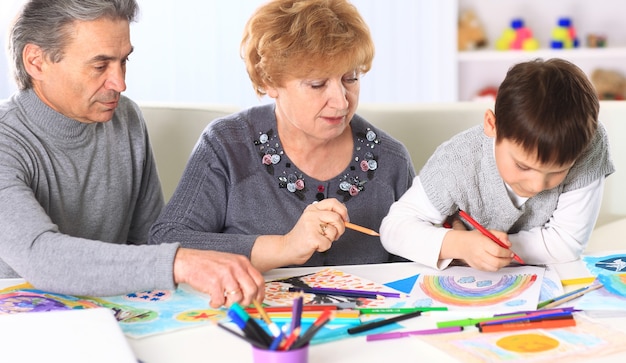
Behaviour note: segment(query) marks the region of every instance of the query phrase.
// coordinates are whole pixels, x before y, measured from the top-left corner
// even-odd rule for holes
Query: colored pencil
[[[592,285],[589,286],[573,294],[570,293],[565,297],[560,298],[544,306],[544,308],[552,308],[563,304],[580,297],[589,292],[600,288],[604,286],[603,285],[599,283],[598,284]]]
[[[566,279],[560,281],[563,286],[578,285],[585,284],[589,284],[593,283],[596,279],[596,277],[583,277],[581,278]]]
[[[272,320],[263,307],[256,299],[253,299],[253,304],[257,309],[260,315],[263,320],[267,325],[274,338],[278,337],[281,335],[281,331],[279,327]]]
[[[543,313],[556,312],[576,312],[581,311],[581,310],[573,308],[574,307],[557,307],[559,308],[543,309],[540,311],[536,309],[534,310],[517,311],[513,312],[494,314],[494,317],[511,315],[516,314],[525,314],[527,315],[532,314],[536,314],[539,312]]]
[[[316,333],[326,324],[330,321],[332,312],[330,311],[326,311],[314,322],[312,326],[308,328],[306,332],[292,345],[292,349],[296,349],[301,347],[309,343]]]
[[[459,212],[460,217],[464,219],[477,229],[484,235],[489,238],[500,246],[504,248],[509,249],[510,248],[501,241],[494,235],[465,212],[461,209]],[[521,264],[526,264],[518,255],[513,252],[513,258]]]
[[[278,350],[279,347],[282,343],[284,339],[284,334],[281,330],[280,332],[280,335],[276,337],[272,343],[269,348],[269,350]]]
[[[229,312],[233,312],[239,316],[246,324],[246,325],[250,325],[252,329],[256,332],[256,334],[260,340],[260,342],[264,343],[267,347],[272,343],[273,337],[268,334],[255,320],[251,318],[239,304],[234,303],[229,307]]]
[[[383,320],[379,320],[362,324],[358,326],[347,329],[348,334],[355,334],[371,330],[380,327],[385,326],[397,322],[420,316],[422,312],[421,311],[417,311],[411,313],[400,315],[390,318]]]
[[[455,327],[476,326],[474,325],[487,321],[496,320],[500,320],[504,317],[498,316],[492,316],[494,317],[474,318],[470,318],[462,319],[437,322],[437,327],[440,328]],[[512,317],[523,317],[527,315],[521,313],[517,314],[509,315]]]
[[[291,333],[288,338],[284,340],[282,344],[279,347],[280,350],[289,350],[298,338],[300,334],[301,328],[300,326],[297,326]]]
[[[234,331],[229,328],[218,322],[217,325],[222,329],[239,338],[242,339],[247,342],[258,348],[265,349],[268,347],[266,346],[255,339],[248,337],[250,336],[242,335]]]
[[[496,321],[502,321],[506,319],[519,318],[526,318],[536,316],[546,316],[550,314],[563,313],[570,313],[581,311],[570,307],[566,308],[559,308],[539,310],[522,311],[518,311],[506,313],[496,314],[490,317],[469,318],[437,322],[437,327],[441,328],[459,326],[474,326],[481,323]]]
[[[572,312],[550,312],[552,313],[542,314],[541,313],[535,314],[531,314],[519,317],[510,317],[502,318],[495,320],[490,320],[481,322],[476,325],[479,327],[490,325],[503,324],[534,321],[551,319],[572,317]]]
[[[413,335],[425,335],[447,333],[463,331],[463,327],[459,326],[453,326],[453,327],[430,329],[411,331],[396,332],[366,335],[366,341],[374,341],[392,339],[407,337]]]
[[[420,311],[424,312],[431,311],[446,311],[449,309],[446,307],[409,307],[407,308],[357,308],[363,314],[404,314],[416,311]]]
[[[357,317],[353,318],[343,318],[333,318],[330,324],[341,325],[356,325],[361,323],[361,319]],[[278,318],[273,318],[273,321],[277,324],[290,324],[292,319],[289,317],[280,317]],[[317,320],[317,317],[302,317],[301,320],[301,325],[308,324],[312,323]]]
[[[592,284],[596,279],[596,277],[580,277],[582,278],[577,278],[567,279],[561,280],[562,285],[565,286],[573,285],[588,284]],[[615,276],[619,276],[622,277],[626,276],[626,274],[622,273],[620,274],[615,274]]]
[[[405,294],[391,292],[379,291],[357,290],[338,289],[334,288],[312,287],[305,288],[299,287],[292,287],[287,290],[291,292],[296,292],[301,291],[305,293],[310,293],[324,295],[331,295],[352,297],[356,297],[378,299],[382,299],[386,297],[398,298],[405,297]]]
[[[337,305],[329,304],[303,304],[302,308],[302,312],[315,311],[321,312],[325,310],[339,310],[339,307]],[[262,308],[268,313],[283,312],[292,312],[292,305],[288,306],[266,306]],[[259,310],[254,307],[248,307],[244,310],[250,314],[258,314]]]
[[[546,300],[541,302],[537,305],[537,309],[541,309],[554,302],[568,297],[575,294],[579,293],[579,292],[587,290],[591,285],[590,285],[572,291],[556,297],[551,299]]]
[[[303,301],[303,294],[299,294],[294,300],[292,310],[292,314],[291,329],[290,328],[291,335],[298,328],[300,327],[301,321]]]
[[[373,236],[379,236],[381,235],[377,232],[371,229],[360,226],[349,222],[345,222],[345,227],[366,234]]]
[[[357,310],[340,310],[336,311],[330,310],[325,310],[323,311],[305,311],[301,313],[301,318],[316,318],[323,314],[327,312],[334,312],[334,318],[357,318],[362,314]],[[292,312],[272,312],[270,313],[266,313],[267,316],[272,319],[279,318],[292,318]],[[261,317],[261,314],[249,314],[253,317]]]
[[[501,324],[497,324],[481,326],[479,327],[479,331],[483,333],[496,332],[502,332],[532,329],[544,329],[566,327],[571,326],[575,326],[576,322],[573,316],[569,317],[556,319],[548,319],[535,321]]]
[[[247,338],[256,342],[258,346],[263,346],[261,347],[267,348],[269,345],[259,333],[258,331],[253,328],[250,324],[240,316],[233,310],[228,310],[227,314],[230,318],[233,323],[239,327]],[[250,319],[247,320],[250,321]]]

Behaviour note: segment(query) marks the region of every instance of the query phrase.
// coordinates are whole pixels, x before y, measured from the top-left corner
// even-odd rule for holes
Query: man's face
[[[63,50],[62,60],[56,64],[46,57],[42,58],[41,73],[33,81],[35,91],[42,101],[56,111],[68,117],[84,123],[103,122],[110,121],[120,98],[120,93],[126,89],[125,79],[126,65],[129,55],[132,51],[128,21],[103,18],[93,21],[77,21],[70,25],[70,40]]]

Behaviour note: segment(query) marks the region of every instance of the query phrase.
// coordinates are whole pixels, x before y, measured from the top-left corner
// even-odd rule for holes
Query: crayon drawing
[[[289,292],[288,289],[292,287],[316,287],[331,288],[377,292],[399,292],[382,284],[376,283],[342,271],[332,268],[325,268],[318,272],[307,275],[284,278],[266,282],[265,287],[265,298],[264,303],[271,305],[290,305],[298,292]],[[353,303],[360,307],[395,307],[404,305],[406,299],[398,298],[385,298],[377,299],[348,297],[318,294],[304,293],[304,304],[320,304]]]
[[[64,310],[94,308],[100,305],[90,300],[73,296],[51,293],[35,289],[30,284],[23,284],[0,291],[0,314],[9,314],[29,312],[43,312]]]
[[[120,322],[120,326],[127,336],[138,338],[165,332],[202,325],[221,320],[227,315],[224,309],[210,309],[209,304],[209,299],[186,288],[180,286],[176,291],[160,290],[145,291],[122,295],[103,298],[107,303],[125,306],[129,306],[137,310],[147,312],[147,314],[137,316],[133,319],[126,319]]]
[[[626,275],[611,274],[613,275],[600,275],[596,278],[600,281],[599,282],[603,284],[604,288],[611,293],[622,297],[626,297]]]
[[[450,310],[457,309],[483,310],[486,308],[504,311],[519,310],[534,310],[539,300],[543,278],[544,268],[529,266],[504,268],[496,272],[484,272],[463,266],[453,266],[443,271],[439,271],[433,274],[422,274],[418,281],[419,288],[412,293],[412,297],[417,299],[415,306],[447,306]]]
[[[583,256],[582,258],[591,274],[595,276],[605,274],[626,273],[626,255],[622,254],[612,254],[614,255],[594,256]]]
[[[533,362],[550,362],[563,361],[572,362],[587,361],[605,355],[626,350],[626,345],[622,344],[626,339],[626,333],[606,327],[580,316],[576,316],[577,325],[572,327],[551,329],[536,329],[520,331],[495,333],[481,333],[476,330],[442,335],[420,336],[414,336],[433,345],[452,356],[463,362],[475,363],[482,362],[501,362],[505,361],[510,363]]]
[[[224,310],[209,308],[209,298],[180,287],[176,291],[162,290],[143,291],[123,295],[100,298],[75,296],[51,293],[35,289],[30,284],[21,284],[0,291],[0,314],[4,314],[28,312],[94,308],[99,307],[109,308],[117,319],[124,333],[128,336],[137,338],[218,321],[226,316]]]

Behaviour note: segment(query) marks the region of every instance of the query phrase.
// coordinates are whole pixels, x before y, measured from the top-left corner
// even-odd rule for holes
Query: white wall
[[[126,95],[140,102],[194,103],[216,103],[245,107],[260,103],[253,91],[239,55],[239,44],[244,24],[255,8],[266,0],[138,0],[141,11],[139,21],[131,25],[131,39],[136,49],[129,59]],[[454,101],[457,95],[456,66],[456,34],[457,0],[352,0],[371,28],[377,51],[372,70],[362,80],[361,103],[401,103]],[[0,0],[0,28],[6,29],[17,8],[25,0]],[[12,80],[7,75],[5,57],[0,60],[0,99],[8,97],[15,88]],[[7,53],[3,38],[2,53]]]

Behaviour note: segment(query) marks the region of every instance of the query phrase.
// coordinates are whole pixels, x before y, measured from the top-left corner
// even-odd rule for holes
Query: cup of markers
[[[301,325],[303,305],[303,296],[299,295],[294,300],[292,307],[291,322],[281,329],[272,320],[259,302],[253,301],[256,309],[267,326],[269,331],[267,331],[238,304],[232,304],[227,313],[233,323],[238,326],[243,334],[234,331],[219,323],[219,326],[252,344],[253,359],[254,363],[307,363],[309,343],[315,335],[332,317],[332,310],[325,310],[320,314],[310,327],[303,331]]]
[[[281,350],[274,350],[258,348],[253,346],[253,363],[308,363],[308,350],[309,344],[297,349]]]

